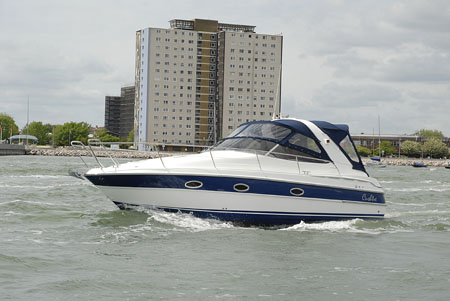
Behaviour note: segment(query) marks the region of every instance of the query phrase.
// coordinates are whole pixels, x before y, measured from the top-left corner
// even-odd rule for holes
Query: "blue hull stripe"
[[[200,218],[205,218],[216,219],[224,221],[239,222],[244,224],[259,225],[291,225],[300,223],[301,221],[308,222],[322,221],[339,220],[346,220],[356,218],[383,218],[384,214],[356,214],[348,213],[344,214],[338,213],[314,213],[304,212],[300,213],[272,212],[242,211],[210,210],[205,210],[181,208],[173,208],[148,206],[151,209],[156,209],[174,213],[178,213],[178,212],[190,214]],[[114,202],[120,209],[130,209],[141,206],[119,202]]]
[[[125,187],[175,189],[190,189],[185,187],[185,183],[193,180],[202,182],[202,187],[193,189],[194,190],[213,191],[257,194],[305,198],[352,201],[381,204],[385,204],[384,193],[367,192],[355,190],[312,185],[266,180],[238,178],[232,177],[218,177],[204,176],[182,175],[87,175],[85,177],[95,185],[100,186]],[[236,192],[233,187],[239,183],[243,183],[249,186],[249,190],[244,192]],[[300,188],[305,192],[300,196],[293,196],[290,192],[292,188]]]

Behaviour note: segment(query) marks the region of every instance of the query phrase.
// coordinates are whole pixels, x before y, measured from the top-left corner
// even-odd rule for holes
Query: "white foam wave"
[[[3,217],[14,216],[25,215],[22,213],[20,213],[12,211],[7,211],[2,213],[3,215]]]
[[[435,184],[439,184],[442,182],[430,180],[422,180],[424,181],[420,181],[420,183],[428,184],[437,183]]]
[[[398,192],[417,192],[424,191],[443,192],[450,191],[450,187],[449,187],[446,185],[440,187],[439,186],[435,187],[430,187],[416,188],[418,187],[412,188],[387,188],[389,187],[383,188],[387,191]]]
[[[69,183],[50,185],[45,185],[47,186],[41,185],[40,186],[34,185],[16,185],[0,184],[0,188],[6,188],[25,189],[49,189],[63,187],[73,186],[86,185],[90,185],[89,183],[85,182],[79,182],[75,183]]]
[[[383,189],[387,190],[385,191],[400,192],[415,192],[424,191],[427,189],[421,188],[391,188],[387,187]]]
[[[444,188],[429,188],[429,191],[438,192],[443,192],[450,191],[450,187],[446,187]]]
[[[19,203],[28,204],[37,205],[54,206],[59,206],[56,204],[45,202],[36,201],[18,200],[12,200],[14,201],[9,201],[0,203],[0,206],[4,206],[10,204]]]
[[[231,224],[213,220],[209,220],[197,218],[189,214],[177,213],[170,213],[162,211],[136,208],[139,211],[149,214],[146,223],[122,227],[107,232],[100,236],[102,242],[112,242],[110,241],[120,242],[135,243],[147,235],[147,232],[157,233],[161,236],[165,236],[174,231],[183,231],[198,232],[217,229],[234,228]],[[156,222],[163,224],[163,226],[156,224]],[[167,229],[167,225],[172,226]]]
[[[196,232],[211,230],[223,229],[234,228],[232,224],[217,220],[210,219],[206,219],[198,218],[190,214],[180,213],[170,213],[162,211],[156,210],[145,210],[143,211],[150,215],[148,219],[149,222],[153,220],[158,222],[175,226],[179,228],[186,229],[191,231]]]
[[[414,203],[405,203],[395,202],[391,202],[392,204],[404,206],[421,207],[425,207],[430,203],[426,204],[420,203],[422,204]]]
[[[113,241],[118,242],[123,242],[125,241],[129,243],[133,243],[138,240],[138,236],[135,235],[140,233],[139,238],[143,232],[148,231],[152,231],[153,229],[150,224],[144,223],[146,224],[141,224],[124,227],[121,227],[120,230],[115,230],[101,235],[100,237],[103,242],[109,242]]]
[[[15,203],[22,202],[22,200],[14,200],[10,201],[2,202],[1,201],[0,206],[2,206]]]
[[[302,222],[293,226],[287,228],[279,229],[285,231],[309,231],[313,230],[320,231],[328,231],[333,232],[352,229],[356,230],[357,229],[353,226],[362,219],[351,219],[353,220],[337,221],[331,221],[320,223],[308,223]]]
[[[383,225],[379,227],[375,228],[364,228],[363,219],[351,219],[353,220],[339,221],[331,221],[320,223],[306,223],[302,222],[299,224],[292,226],[288,228],[280,229],[286,231],[298,231],[302,232],[311,231],[336,232],[344,232],[364,234],[373,235],[377,235],[387,233],[409,232],[413,232],[412,230],[399,226]]]
[[[67,175],[39,175],[35,174],[33,175],[3,175],[0,177],[7,178],[34,178],[49,179],[53,179],[68,178],[71,176]]]
[[[450,210],[440,210],[434,209],[436,210],[413,211],[397,212],[391,212],[386,214],[385,217],[388,218],[394,218],[406,216],[434,216],[432,215],[440,216],[445,215],[445,216],[450,214]]]

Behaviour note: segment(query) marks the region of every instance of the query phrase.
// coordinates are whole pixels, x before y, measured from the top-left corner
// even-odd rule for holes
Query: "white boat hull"
[[[118,177],[113,175],[103,175],[95,179],[91,175],[90,179],[106,195],[122,209],[138,206],[146,208],[167,210],[165,211],[190,213],[199,217],[215,218],[228,221],[237,221],[248,224],[276,225],[287,224],[295,224],[301,221],[311,221],[362,218],[383,218],[385,213],[384,199],[382,193],[370,192],[298,183],[226,177],[201,177],[193,175],[173,175],[162,174],[158,175],[123,175]],[[199,189],[189,189],[183,185],[191,179],[200,180],[205,184]],[[245,192],[232,191],[233,183],[249,183],[249,190]],[[290,188],[300,188],[305,192],[299,196],[289,195]]]

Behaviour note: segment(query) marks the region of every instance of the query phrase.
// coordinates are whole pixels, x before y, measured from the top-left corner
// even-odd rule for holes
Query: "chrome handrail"
[[[328,163],[332,164],[339,174],[341,173],[333,161],[317,158],[298,155],[284,153],[274,152],[272,148],[269,152],[266,150],[244,149],[227,147],[228,148],[211,148],[208,150],[213,161],[214,166],[217,170],[216,164],[213,158],[212,151],[216,151],[227,150],[237,151],[249,153],[255,155],[260,171],[265,171],[261,163],[260,156],[273,158],[286,157],[291,158],[287,160],[294,161],[295,159],[295,164],[297,165],[298,173],[302,175],[301,166],[301,162],[313,162]]]
[[[119,162],[115,160],[107,149],[105,149],[104,145],[110,143],[105,143],[101,141],[98,139],[88,139],[88,145],[101,168],[105,168],[104,167],[99,161],[95,155],[94,151],[92,150],[92,146],[99,145],[100,145],[100,149],[106,153],[113,163],[113,166],[116,167],[119,165]]]
[[[98,157],[102,157],[105,153],[113,163],[113,167],[117,167],[119,164],[118,158],[114,156],[116,149],[106,147],[104,146],[113,145],[119,146],[122,145],[142,146],[145,150],[143,151],[146,152],[151,150],[156,153],[162,164],[167,171],[168,169],[163,159],[163,155],[161,152],[161,147],[164,149],[165,144],[158,143],[136,142],[103,142],[98,139],[88,139],[87,145],[80,141],[71,141],[71,146],[76,150],[78,150],[77,154],[81,159],[88,169],[89,168],[88,163],[81,157],[87,155],[81,153],[80,150],[84,150],[94,158],[98,165],[102,170],[106,166],[100,161]],[[120,152],[128,152],[132,153],[138,151],[135,147],[132,149],[120,149]],[[209,146],[199,145],[189,145],[192,149],[199,148],[210,148]],[[179,147],[189,146],[187,145],[173,144],[168,146],[175,146]],[[104,154],[95,153],[100,149]]]
[[[75,150],[79,150],[80,149],[85,150],[86,148],[86,146],[80,141],[71,141],[71,145]],[[76,152],[78,153],[78,155],[87,168],[89,168],[88,164],[85,161],[82,157],[80,152]]]

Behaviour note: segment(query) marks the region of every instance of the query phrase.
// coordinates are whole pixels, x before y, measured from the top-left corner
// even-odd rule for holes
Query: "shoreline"
[[[444,167],[449,165],[450,163],[450,159],[437,159],[415,158],[382,158],[380,162],[387,165],[396,166],[412,166],[414,162],[418,163],[422,163],[428,166],[435,167]],[[363,163],[372,162],[374,162],[369,158],[362,158]]]
[[[105,150],[96,150],[96,157],[109,157],[110,154],[113,158],[132,159],[147,159],[172,156],[184,154],[194,154],[190,152],[166,152],[146,151],[115,150],[114,150]],[[72,148],[28,148],[26,151],[26,155],[51,156],[61,156],[76,157],[80,156],[90,157],[92,156],[90,152],[86,150],[76,150]],[[423,159],[409,158],[382,158],[381,161],[383,164],[395,166],[411,166],[415,162],[423,163],[428,166],[439,167],[444,167],[450,165],[450,159],[429,159],[421,158]],[[371,162],[370,158],[362,158],[363,163]]]
[[[173,156],[180,153],[172,152],[174,153],[166,152],[146,151],[115,150],[111,150],[95,150],[95,155],[102,158],[112,156],[113,158],[132,159],[149,159],[163,157]],[[78,150],[71,148],[27,148],[25,155],[38,156],[56,156],[77,157],[81,156],[86,157],[92,157],[91,151],[85,150]]]

